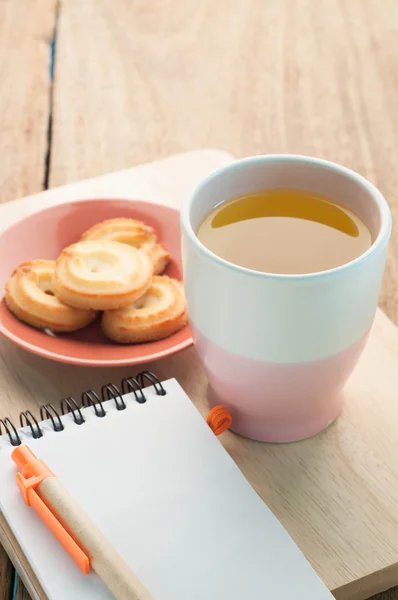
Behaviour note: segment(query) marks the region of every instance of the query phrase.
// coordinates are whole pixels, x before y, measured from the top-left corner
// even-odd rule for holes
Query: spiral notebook
[[[156,600],[266,600],[324,600],[333,598],[288,534],[251,487],[176,380],[161,382],[151,374],[145,373],[135,378],[124,379],[120,387],[111,384],[103,387],[101,397],[93,391],[84,393],[79,405],[71,398],[64,399],[59,407],[44,405],[40,412],[43,422],[27,411],[21,417],[25,427],[18,429],[8,420],[2,421],[3,435],[0,439],[0,507],[2,514],[1,540],[9,550],[34,598],[53,600],[107,600],[113,597],[94,572],[84,576],[33,511],[25,505],[15,483],[15,467],[10,457],[13,446],[24,441],[54,471],[119,552]]]

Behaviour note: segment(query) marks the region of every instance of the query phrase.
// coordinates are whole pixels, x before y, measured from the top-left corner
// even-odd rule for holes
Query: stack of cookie
[[[183,287],[180,282],[162,274],[170,259],[170,255],[158,242],[154,229],[137,220],[124,218],[116,218],[99,223],[84,233],[79,241],[63,250],[57,261],[35,260],[21,264],[14,272],[6,287],[5,300],[9,309],[17,318],[37,328],[47,328],[56,332],[69,332],[78,330],[92,322],[97,316],[99,311],[103,311],[101,319],[102,328],[107,338],[120,343],[134,343],[158,340],[169,336],[186,325],[187,319]]]

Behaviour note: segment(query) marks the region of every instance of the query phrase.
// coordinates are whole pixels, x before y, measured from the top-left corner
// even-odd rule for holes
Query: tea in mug
[[[304,274],[328,270],[350,262],[364,253],[373,244],[370,232],[360,217],[344,206],[327,197],[302,190],[277,188],[266,190],[238,197],[222,203],[215,207],[204,219],[197,232],[197,237],[207,248],[220,257],[237,265],[266,273],[289,274]]]

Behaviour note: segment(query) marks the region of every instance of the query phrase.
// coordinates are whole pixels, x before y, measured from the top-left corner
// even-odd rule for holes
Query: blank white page
[[[36,441],[25,432],[21,437],[61,480],[157,600],[330,600],[332,596],[283,527],[257,495],[177,382],[169,379],[164,385],[168,395],[158,397],[152,387],[145,389],[147,403],[138,405],[132,394],[125,396],[126,410],[118,412],[112,400],[104,404],[107,413],[104,418],[96,417],[92,408],[84,409],[85,424],[76,425],[71,415],[64,416],[65,431],[56,433],[47,422],[43,424],[44,436]],[[0,507],[3,513],[50,600],[105,600],[113,597],[94,573],[84,576],[33,511],[25,505],[15,483],[16,468],[10,457],[12,448],[3,436],[0,440]]]

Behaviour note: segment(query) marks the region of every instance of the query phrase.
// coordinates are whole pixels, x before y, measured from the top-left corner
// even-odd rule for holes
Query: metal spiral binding
[[[93,390],[89,390],[82,393],[81,398],[81,406],[84,407],[93,406],[96,416],[101,418],[105,417],[106,413],[103,407],[102,402],[99,397],[97,393]]]
[[[83,425],[85,420],[81,411],[82,408],[92,407],[96,416],[100,418],[105,417],[106,413],[103,403],[109,400],[114,400],[116,409],[120,411],[128,408],[122,396],[133,392],[136,403],[143,404],[147,400],[143,390],[147,387],[153,387],[157,395],[164,396],[166,391],[158,377],[150,371],[143,371],[135,377],[124,378],[121,382],[121,390],[113,383],[104,384],[101,389],[101,397],[93,390],[88,390],[81,393],[80,404],[71,396],[63,398],[60,402],[59,412],[53,405],[48,403],[40,406],[40,421],[49,420],[55,432],[63,431],[65,427],[60,415],[71,414],[77,425]],[[37,419],[29,409],[20,413],[19,419],[21,427],[29,426],[33,438],[37,439],[43,437],[43,431]],[[19,446],[22,442],[17,429],[9,418],[0,419],[0,435],[3,435],[3,429],[12,446]]]
[[[32,437],[37,439],[43,436],[41,429],[37,420],[30,410],[25,411],[20,413],[19,417],[20,423],[20,427],[29,426],[32,434]]]

